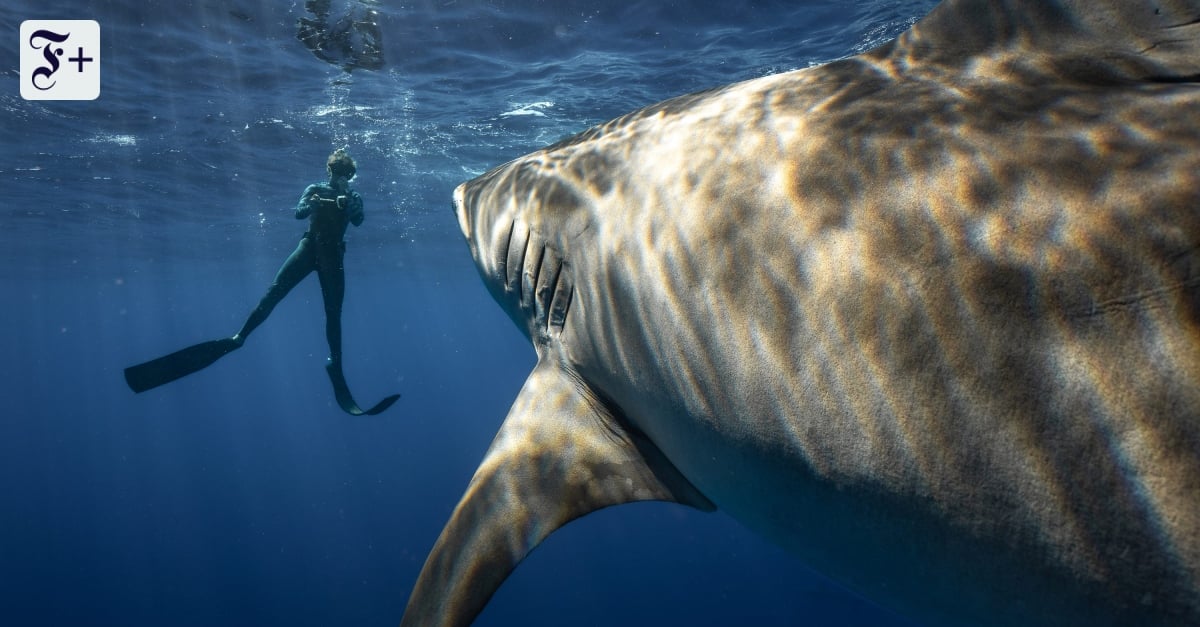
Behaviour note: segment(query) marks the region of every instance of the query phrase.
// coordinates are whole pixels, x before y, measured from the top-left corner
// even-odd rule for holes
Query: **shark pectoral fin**
[[[551,362],[542,359],[527,380],[484,459],[426,561],[406,608],[402,626],[469,625],[520,561],[552,532],[573,519],[608,506],[643,500],[674,501],[709,511],[716,507],[693,487],[651,442],[606,409],[582,384]]]

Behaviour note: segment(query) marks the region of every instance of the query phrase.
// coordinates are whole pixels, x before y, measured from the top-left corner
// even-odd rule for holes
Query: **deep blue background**
[[[378,4],[388,64],[382,70],[347,73],[314,57],[294,36],[304,3],[16,1],[0,6],[0,116],[0,347],[0,625],[396,625],[420,566],[534,362],[533,352],[479,282],[448,205],[453,186],[487,168],[604,120],[671,96],[853,54],[892,38],[930,8],[931,0],[710,2],[417,1]],[[480,619],[479,625],[877,625],[898,620],[822,579],[722,514],[700,514],[672,504],[638,504],[597,512],[555,533],[506,582]],[[325,374],[322,312],[315,278],[300,285],[243,348],[202,373],[142,395],[131,394],[121,378],[122,368],[194,342],[234,333],[304,229],[289,213],[303,186],[321,178],[328,150],[347,143],[358,162],[368,221],[350,232],[345,327],[347,375],[362,404],[399,390],[405,397],[382,417],[353,419],[336,410]],[[18,28],[24,19],[96,19],[102,28],[102,92],[97,101],[32,103],[18,96]],[[357,10],[342,0],[333,11]]]

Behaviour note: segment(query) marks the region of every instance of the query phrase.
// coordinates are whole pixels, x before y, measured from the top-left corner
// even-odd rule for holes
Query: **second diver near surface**
[[[361,410],[351,397],[342,369],[341,312],[345,289],[343,258],[345,251],[344,235],[349,225],[359,226],[364,219],[362,197],[348,186],[356,173],[356,164],[344,149],[337,149],[327,159],[328,183],[315,183],[306,188],[295,210],[296,219],[309,219],[309,229],[278,271],[274,280],[239,332],[232,337],[201,343],[125,370],[126,381],[136,393],[159,386],[206,367],[224,355],[242,346],[248,336],[266,319],[277,304],[302,280],[313,272],[317,273],[322,293],[326,319],[326,336],[330,351],[326,367],[339,404],[343,410],[355,415],[381,413],[397,400],[399,395],[389,396],[369,410]]]

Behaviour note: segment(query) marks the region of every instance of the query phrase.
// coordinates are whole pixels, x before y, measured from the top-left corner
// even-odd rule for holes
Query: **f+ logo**
[[[28,100],[90,100],[98,97],[100,84],[99,76],[100,36],[98,23],[90,20],[28,20],[21,24],[21,96]]]

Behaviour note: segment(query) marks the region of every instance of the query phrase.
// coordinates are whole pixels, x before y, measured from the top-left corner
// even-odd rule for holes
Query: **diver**
[[[242,346],[249,335],[264,322],[276,305],[303,279],[313,272],[317,273],[322,293],[326,319],[326,337],[330,352],[326,367],[340,407],[353,415],[374,415],[386,410],[400,395],[389,396],[367,411],[360,409],[351,396],[342,371],[341,313],[345,288],[343,259],[345,251],[344,235],[349,225],[361,226],[364,217],[362,197],[348,186],[356,174],[356,164],[345,149],[337,149],[329,156],[326,164],[329,182],[308,185],[295,208],[296,219],[309,219],[309,226],[296,248],[279,269],[271,286],[238,332],[231,337],[202,343],[124,370],[130,388],[139,393],[170,382],[207,367],[226,354]]]

